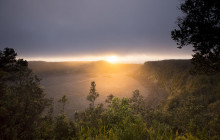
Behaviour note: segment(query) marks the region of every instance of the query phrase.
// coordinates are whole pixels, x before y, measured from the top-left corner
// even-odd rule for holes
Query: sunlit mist
[[[88,56],[72,56],[58,57],[60,56],[54,57],[55,56],[47,57],[24,57],[26,60],[31,61],[40,61],[55,62],[72,61],[98,61],[102,60],[106,61],[110,63],[143,63],[147,61],[155,61],[167,59],[190,59],[191,57],[191,55],[175,55],[171,56],[169,55],[165,55],[147,54],[149,55],[143,54],[131,54],[129,55],[106,55]]]
[[[116,56],[110,56],[108,57],[107,57],[106,61],[111,62],[109,63],[114,63],[118,62],[118,57]]]

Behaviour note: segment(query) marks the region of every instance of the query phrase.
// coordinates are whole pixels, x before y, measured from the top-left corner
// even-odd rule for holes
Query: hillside
[[[149,126],[155,121],[170,127],[174,130],[178,130],[180,132],[189,132],[200,137],[205,137],[209,139],[211,135],[215,139],[220,137],[219,131],[220,129],[220,112],[219,108],[220,104],[220,76],[217,74],[208,76],[206,75],[191,75],[190,73],[192,66],[189,60],[163,60],[165,61],[150,62],[146,62],[136,73],[136,78],[140,80],[143,84],[147,84],[150,81],[154,81],[158,88],[164,89],[167,96],[162,102],[158,103],[158,107],[154,108],[147,113],[146,114],[145,118]],[[150,94],[155,98],[157,98],[153,92]]]

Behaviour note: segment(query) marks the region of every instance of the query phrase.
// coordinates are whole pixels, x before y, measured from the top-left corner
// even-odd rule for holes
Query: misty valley
[[[92,0],[0,0],[0,140],[220,140],[220,0]]]
[[[90,87],[90,82],[95,81],[97,90],[100,95],[96,102],[97,104],[104,103],[108,95],[112,94],[117,97],[123,98],[124,97],[131,97],[133,91],[138,90],[144,97],[148,97],[148,90],[149,86],[145,86],[132,76],[136,71],[140,68],[141,64],[113,64],[103,61],[98,61],[96,62],[43,62],[29,62],[30,68],[39,75],[42,80],[41,83],[44,88],[47,95],[46,96],[54,99],[56,108],[57,109],[59,108],[57,102],[63,95],[66,95],[68,99],[68,102],[66,106],[65,111],[69,116],[69,117],[73,117],[73,112],[77,111],[84,109],[89,106],[89,102],[86,100],[86,96],[88,95]]]
[[[28,62],[22,59],[16,59],[16,55],[13,49],[6,48],[1,56],[0,86],[1,96],[0,119],[2,124],[0,136],[3,138],[39,139],[110,139],[121,139],[125,140],[142,139],[219,139],[219,110],[220,100],[219,87],[220,81],[219,74],[211,75],[201,75],[193,74],[192,65],[189,60],[175,60],[149,61],[142,64],[114,64],[104,61],[82,62],[54,62],[32,61]],[[11,135],[10,131],[14,131],[13,135]]]

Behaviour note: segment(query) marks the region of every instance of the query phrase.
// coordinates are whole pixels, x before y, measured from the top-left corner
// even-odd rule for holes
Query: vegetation
[[[177,41],[180,48],[186,45],[193,45],[195,53],[192,60],[195,67],[194,71],[200,73],[200,75],[190,75],[190,71],[192,66],[189,60],[171,60],[152,62],[147,62],[132,75],[144,84],[152,85],[152,89],[147,101],[141,94],[139,90],[134,90],[131,98],[118,98],[111,94],[105,100],[107,105],[102,104],[94,104],[99,95],[96,89],[96,83],[92,81],[87,99],[91,105],[84,110],[73,113],[74,118],[68,118],[65,113],[66,104],[68,100],[67,96],[63,96],[58,102],[62,106],[58,115],[54,115],[54,109],[52,99],[45,98],[45,94],[40,85],[40,79],[28,67],[28,62],[22,59],[16,59],[17,55],[13,49],[7,48],[0,52],[0,139],[37,140],[82,140],[86,139],[91,140],[95,139],[112,140],[142,140],[146,139],[155,140],[198,140],[196,139],[206,140],[210,139],[215,140],[220,140],[220,77],[219,72],[220,68],[219,57],[219,1],[215,0],[206,1],[204,0],[187,0],[181,6],[181,10],[185,13],[185,17],[178,19],[178,25],[179,29],[172,31],[172,38]],[[100,72],[109,72],[109,67],[102,69],[107,63],[102,61],[91,65],[87,64],[77,69],[71,65],[67,71],[76,72],[84,72],[95,68]],[[148,99],[158,100],[159,93],[166,95],[158,102],[152,102]],[[58,73],[65,70],[58,65],[56,66]],[[43,71],[47,74],[50,69],[48,66]],[[112,70],[119,71],[116,67],[111,67]],[[211,74],[213,75],[202,75],[202,73]],[[101,63],[102,67],[97,66]],[[88,65],[90,69],[86,68]]]
[[[92,81],[87,100],[91,102],[90,106],[84,110],[75,112],[73,119],[67,117],[65,113],[65,107],[68,100],[67,96],[63,96],[58,102],[62,105],[59,115],[54,115],[52,101],[44,97],[45,95],[41,87],[39,78],[31,72],[26,61],[20,59],[16,59],[16,54],[13,49],[6,48],[5,50],[0,52],[1,56],[0,61],[0,89],[1,93],[0,104],[0,122],[1,124],[0,139],[54,139],[58,140],[75,139],[120,139],[124,140],[135,139],[139,140],[146,139],[220,139],[219,131],[220,127],[220,114],[219,110],[220,102],[220,78],[218,74],[210,76],[204,75],[190,75],[189,73],[192,66],[188,60],[172,60],[153,62],[146,62],[139,70],[135,72],[135,77],[144,83],[153,83],[159,89],[165,89],[167,96],[155,107],[149,107],[149,102],[140,94],[139,90],[135,90],[131,98],[118,98],[111,94],[106,98],[106,107],[102,104],[94,104],[99,95],[96,89],[96,83]],[[151,94],[155,94],[154,89]]]
[[[93,108],[95,107],[95,102],[96,98],[100,97],[99,96],[98,92],[96,90],[96,85],[94,81],[90,83],[92,84],[91,85],[89,95],[87,96],[87,100],[91,102],[90,107]]]
[[[219,0],[185,0],[185,2],[181,4],[180,8],[183,13],[183,17],[179,18],[177,22],[178,28],[172,31],[171,34],[172,38],[176,41],[179,48],[181,48],[188,45],[193,46],[193,50],[195,54],[193,54],[192,62],[194,65],[196,70],[193,72],[200,73],[206,73],[210,74],[215,73],[219,73],[220,69],[220,32],[220,4]]]
[[[188,60],[165,60],[167,61],[150,62],[146,62],[143,67],[139,70],[140,72],[135,77],[141,77],[142,81],[154,81],[158,88],[163,88],[167,92],[167,97],[164,101],[160,102],[157,107],[153,108],[147,110],[144,116],[144,119],[149,127],[155,124],[160,124],[170,128],[173,132],[177,131],[180,133],[189,133],[195,136],[200,139],[220,139],[220,134],[218,130],[220,129],[220,113],[218,108],[220,100],[220,78],[218,74],[213,76],[201,75],[190,75],[189,73],[192,66]]]
[[[28,62],[21,59],[16,60],[17,55],[13,49],[6,48],[2,51],[0,51],[0,125],[0,139],[30,139],[35,136],[37,130],[41,115],[45,108],[48,107],[51,101],[48,99],[44,98],[45,95],[40,85],[40,81],[38,77],[32,73],[32,72],[28,67]]]

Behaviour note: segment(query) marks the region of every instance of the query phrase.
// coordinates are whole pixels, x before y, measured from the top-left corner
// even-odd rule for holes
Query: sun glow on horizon
[[[110,56],[106,58],[106,61],[111,62],[109,63],[114,63],[118,62],[118,57],[116,56]]]
[[[142,54],[132,54],[128,55],[106,55],[88,56],[79,56],[71,57],[73,56],[59,57],[60,56],[54,57],[26,57],[22,56],[20,57],[29,61],[41,61],[52,62],[56,62],[81,61],[98,61],[103,60],[113,64],[116,63],[143,63],[147,61],[154,61],[170,59],[191,59],[191,57],[189,54],[188,56],[184,55],[173,55],[175,56],[162,55],[150,54],[152,55]]]

